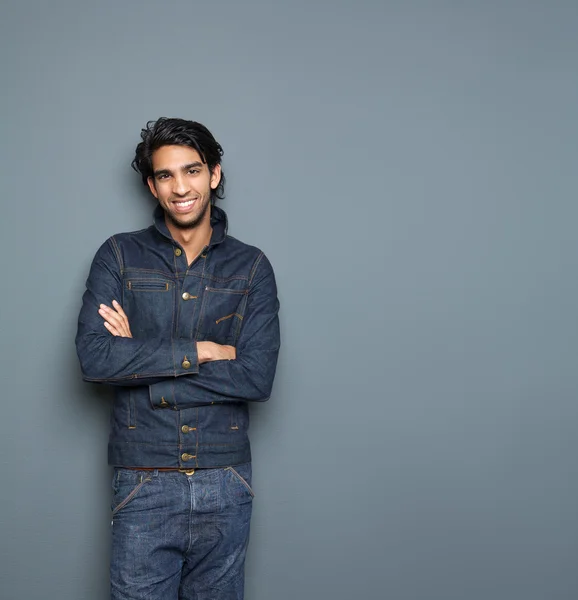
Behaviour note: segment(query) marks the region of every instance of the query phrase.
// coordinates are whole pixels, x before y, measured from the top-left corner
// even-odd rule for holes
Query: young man
[[[202,124],[186,120],[161,118],[143,128],[133,164],[158,202],[151,228],[112,236],[99,249],[92,264],[80,314],[76,344],[84,380],[115,385],[109,446],[109,463],[114,466],[111,583],[111,600],[239,600],[243,598],[244,564],[252,505],[250,450],[248,436],[248,402],[269,399],[279,351],[278,300],[273,268],[262,252],[227,235],[227,216],[213,202],[223,196],[225,182],[221,167],[222,148]]]

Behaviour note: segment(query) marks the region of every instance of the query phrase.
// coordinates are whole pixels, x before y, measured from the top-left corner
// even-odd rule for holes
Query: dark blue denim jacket
[[[109,464],[118,466],[195,468],[225,466],[247,462],[251,459],[248,435],[248,401],[265,401],[270,397],[280,345],[277,290],[272,265],[261,251],[227,235],[227,218],[223,210],[213,205],[211,215],[213,231],[209,246],[188,266],[185,251],[172,238],[164,221],[163,211],[157,206],[153,226],[141,231],[116,235],[107,240],[98,251],[91,266],[79,319],[76,345],[84,381],[112,384],[115,388],[109,445]],[[105,328],[97,309],[101,303],[111,306],[112,299],[119,301],[128,317],[133,338],[114,337]],[[206,341],[236,346],[237,359],[197,364],[196,341]]]

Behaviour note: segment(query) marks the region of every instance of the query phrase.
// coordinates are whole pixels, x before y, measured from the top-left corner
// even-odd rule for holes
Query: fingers
[[[118,336],[124,337],[124,329],[121,317],[114,311],[106,305],[101,305],[99,312],[100,316],[104,319],[104,325],[113,335]]]
[[[109,332],[113,335],[122,337],[121,333],[115,328],[106,321],[104,321],[104,325]]]
[[[115,300],[113,300],[112,303],[115,310],[117,314],[120,318],[120,322],[121,334],[124,337],[132,337],[131,335],[130,328],[127,315],[124,312],[121,305]]]
[[[128,319],[121,306],[113,299],[113,306],[118,310],[115,310],[103,304],[100,305],[99,310],[99,314],[105,320],[104,324],[108,331],[110,331],[113,335],[123,337],[132,337],[129,324]]]
[[[128,318],[121,306],[116,300],[112,301],[113,306],[121,317],[123,317],[126,321],[128,324]]]

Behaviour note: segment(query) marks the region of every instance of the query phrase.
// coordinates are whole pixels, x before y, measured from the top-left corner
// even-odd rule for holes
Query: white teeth
[[[175,202],[176,205],[180,207],[187,207],[192,205],[194,201],[192,200],[188,200],[190,201],[179,202]]]

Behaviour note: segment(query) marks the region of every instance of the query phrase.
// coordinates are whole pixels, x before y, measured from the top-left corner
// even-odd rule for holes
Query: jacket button
[[[185,462],[190,460],[196,457],[187,453],[183,453],[182,455],[181,453],[181,460]]]
[[[191,430],[190,429],[188,425],[184,425],[181,427],[181,431],[186,434],[187,433]]]
[[[191,296],[188,292],[184,292],[182,295],[182,299],[186,301],[190,299],[191,297]]]
[[[190,361],[185,358],[182,363],[182,367],[185,369],[189,369],[191,365]]]
[[[174,251],[175,256],[179,257],[180,255],[181,257],[182,252],[180,248],[175,248]]]
[[[168,407],[168,402],[166,401],[164,397],[161,398],[160,406],[166,407],[167,405]]]

